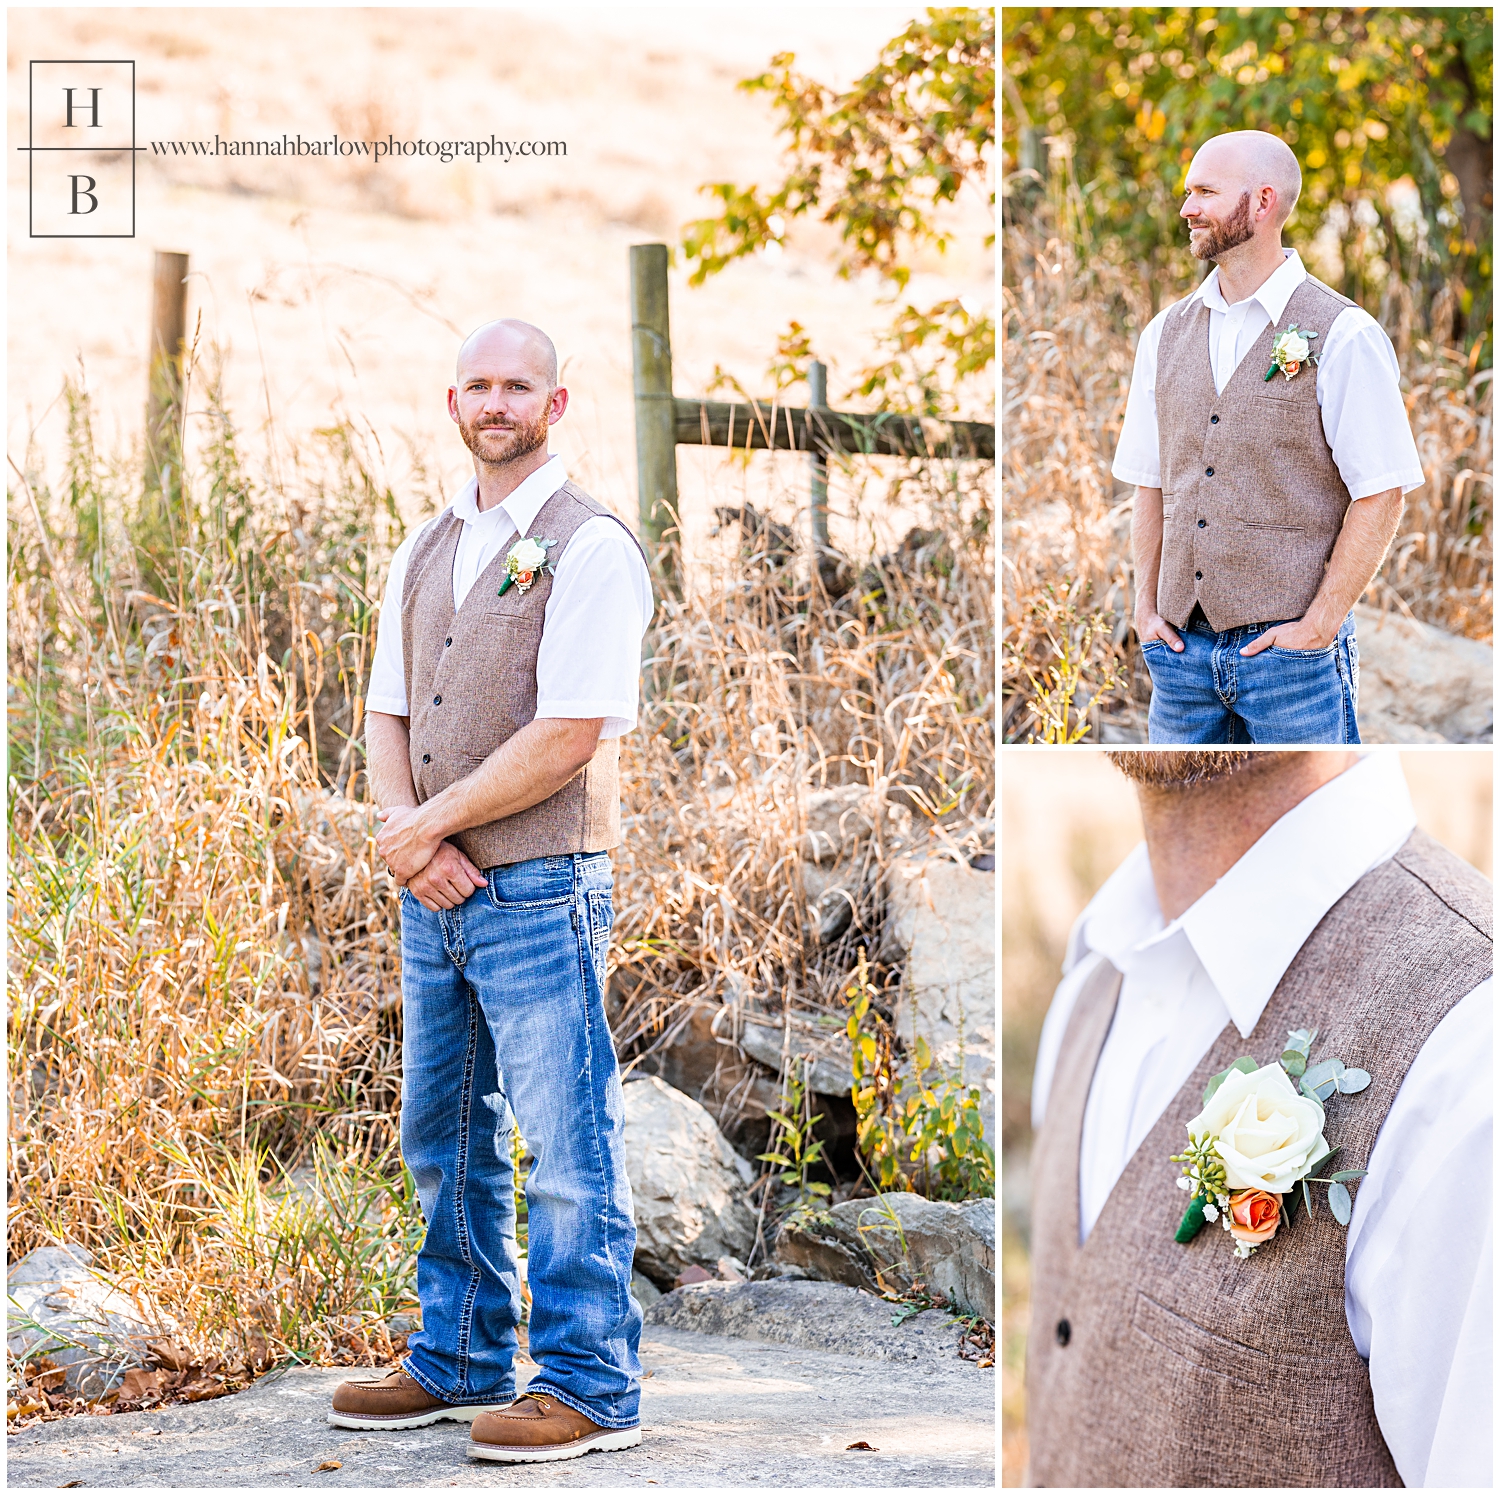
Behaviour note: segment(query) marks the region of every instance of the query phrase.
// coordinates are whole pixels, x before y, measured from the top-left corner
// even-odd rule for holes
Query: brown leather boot
[[[641,1444],[641,1428],[615,1429],[603,1427],[544,1392],[526,1392],[506,1409],[486,1412],[473,1420],[469,1450],[470,1456],[506,1462],[542,1462],[576,1458],[593,1451],[618,1451]]]
[[[327,1421],[334,1426],[357,1429],[407,1429],[425,1426],[440,1420],[470,1421],[482,1413],[497,1410],[500,1404],[454,1405],[430,1396],[417,1382],[398,1367],[373,1380],[342,1382],[335,1391]]]

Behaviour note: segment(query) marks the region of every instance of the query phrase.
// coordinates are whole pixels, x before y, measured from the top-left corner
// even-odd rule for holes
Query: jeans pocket
[[[612,897],[610,891],[605,889],[590,889],[587,893],[587,898],[590,950],[598,989],[603,994],[606,982],[606,960],[613,919]]]
[[[491,868],[487,876],[487,892],[491,904],[498,909],[519,910],[553,907],[571,902],[574,895],[574,873],[572,857],[548,857]]]

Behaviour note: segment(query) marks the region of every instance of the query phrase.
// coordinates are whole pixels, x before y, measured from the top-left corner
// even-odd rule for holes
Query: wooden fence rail
[[[701,445],[743,450],[795,451],[810,454],[810,533],[815,548],[827,547],[827,456],[836,453],[995,461],[994,424],[928,420],[906,414],[837,412],[826,408],[826,367],[815,361],[809,372],[810,408],[794,408],[774,402],[731,403],[682,398],[673,396],[666,245],[632,245],[630,252],[632,327],[640,532],[663,586],[680,595],[672,536],[678,528],[677,445]]]

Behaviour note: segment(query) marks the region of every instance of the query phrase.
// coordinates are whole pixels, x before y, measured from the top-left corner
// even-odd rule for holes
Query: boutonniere
[[[524,538],[516,542],[508,553],[505,575],[496,595],[502,597],[514,583],[523,594],[528,590],[539,574],[548,573],[552,567],[547,553],[557,544],[556,540]]]
[[[1190,1141],[1186,1152],[1171,1159],[1184,1164],[1177,1186],[1193,1195],[1174,1239],[1183,1244],[1193,1239],[1206,1222],[1220,1221],[1236,1240],[1235,1255],[1246,1258],[1294,1217],[1299,1197],[1311,1216],[1315,1209],[1310,1184],[1326,1185],[1328,1208],[1339,1223],[1347,1227],[1353,1210],[1348,1184],[1366,1175],[1363,1169],[1345,1169],[1324,1178],[1313,1173],[1340,1149],[1329,1147],[1324,1137],[1325,1102],[1335,1094],[1357,1094],[1372,1082],[1368,1072],[1347,1067],[1335,1057],[1308,1066],[1316,1029],[1290,1031],[1288,1046],[1276,1062],[1262,1066],[1245,1056],[1210,1080],[1204,1092],[1204,1109],[1186,1124]]]
[[[1316,366],[1319,360],[1311,351],[1311,340],[1321,335],[1317,332],[1303,331],[1294,322],[1284,331],[1278,333],[1273,342],[1272,353],[1272,362],[1262,382],[1270,381],[1278,370],[1282,371],[1287,380],[1293,379],[1309,359]]]

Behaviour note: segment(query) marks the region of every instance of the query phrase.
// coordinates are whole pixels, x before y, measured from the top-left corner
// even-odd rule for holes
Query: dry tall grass
[[[1123,418],[1136,338],[1127,328],[1143,329],[1152,314],[1150,289],[1133,269],[1098,260],[1081,264],[1066,239],[1048,235],[1044,216],[1008,226],[1001,324],[1004,414],[1003,608],[1005,643],[1002,681],[1003,741],[1096,740],[1105,715],[1142,729],[1148,680],[1134,644],[1130,524],[1134,490],[1118,484],[1109,471]],[[1400,532],[1365,601],[1474,638],[1491,639],[1493,602],[1493,453],[1491,369],[1478,369],[1480,345],[1469,355],[1412,334],[1399,306],[1393,312],[1407,408],[1427,482],[1409,496]]]
[[[401,1055],[396,899],[378,857],[357,741],[379,584],[401,532],[392,495],[354,434],[342,426],[259,477],[241,468],[230,414],[207,392],[212,419],[183,494],[142,496],[134,457],[108,462],[94,449],[87,397],[73,385],[70,467],[54,490],[25,462],[11,493],[10,1254],[64,1238],[86,1244],[125,1287],[143,1287],[175,1322],[177,1339],[227,1387],[280,1359],[371,1362],[391,1354],[390,1315],[414,1303],[413,1260],[421,1222],[394,1150]],[[987,849],[994,783],[991,494],[975,470],[911,464],[890,481],[932,518],[904,553],[866,564],[853,592],[830,600],[802,564],[751,564],[659,612],[641,724],[624,745],[626,846],[617,858],[613,1001],[618,1045],[627,1061],[670,1039],[688,1006],[735,998],[842,1015],[841,990],[879,923],[879,841],[859,881],[860,903],[848,932],[824,946],[810,929],[797,846],[808,787],[858,782],[911,807],[934,841],[961,855]]]

